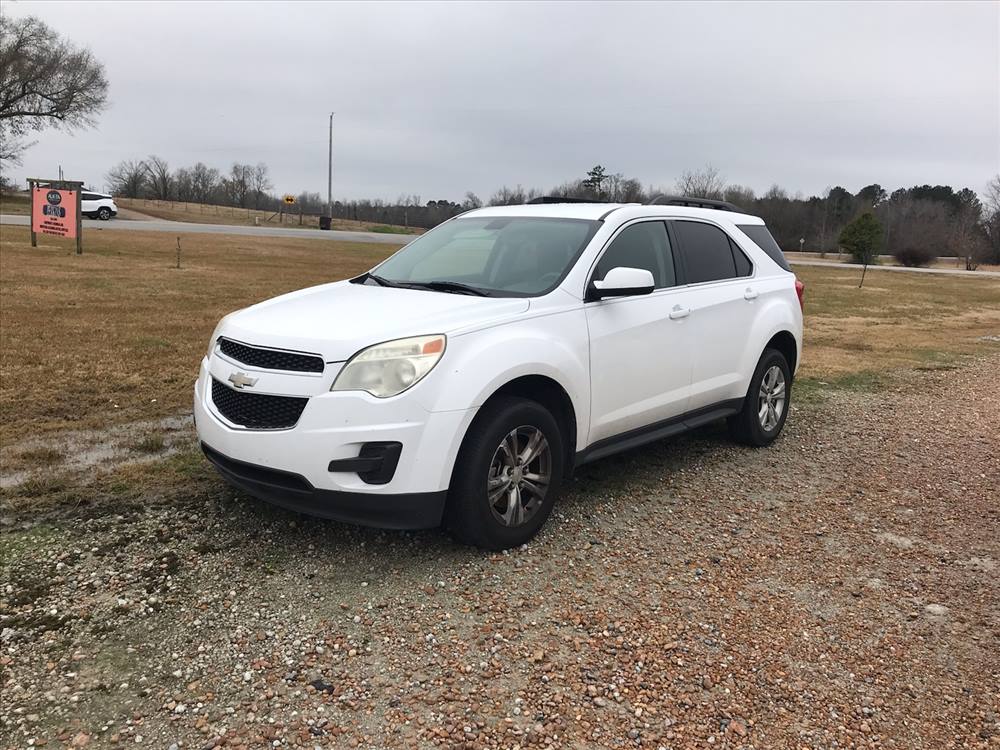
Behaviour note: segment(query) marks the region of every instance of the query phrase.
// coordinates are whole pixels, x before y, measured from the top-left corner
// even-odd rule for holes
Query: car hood
[[[500,321],[526,311],[530,302],[524,298],[492,298],[414,289],[380,287],[343,281],[301,290],[274,298],[228,315],[219,325],[216,334],[251,344],[321,354],[327,362],[344,361],[363,348],[392,339],[429,334],[452,334]]]

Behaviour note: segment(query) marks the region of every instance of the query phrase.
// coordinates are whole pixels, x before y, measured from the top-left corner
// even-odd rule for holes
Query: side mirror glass
[[[624,267],[616,267],[607,272],[603,280],[594,280],[589,287],[587,297],[588,301],[612,297],[634,296],[649,294],[654,290],[654,279],[650,270]]]

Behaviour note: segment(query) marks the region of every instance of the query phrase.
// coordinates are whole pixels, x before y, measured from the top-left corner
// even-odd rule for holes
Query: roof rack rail
[[[611,201],[597,199],[554,196],[539,196],[526,202],[526,205],[545,204],[574,203],[610,203]]]
[[[729,202],[704,198],[685,196],[676,196],[658,195],[651,199],[647,205],[665,205],[694,207],[728,211],[743,213],[742,209]]]

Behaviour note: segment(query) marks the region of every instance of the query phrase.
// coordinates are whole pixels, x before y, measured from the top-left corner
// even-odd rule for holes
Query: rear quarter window
[[[765,225],[736,225],[745,234],[757,245],[776,263],[782,268],[787,271],[791,270],[789,265],[782,251]]]

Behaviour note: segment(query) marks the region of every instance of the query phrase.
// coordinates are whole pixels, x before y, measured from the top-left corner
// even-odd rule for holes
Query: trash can
[[[322,230],[331,230],[331,217],[327,216],[319,216],[319,228]]]

